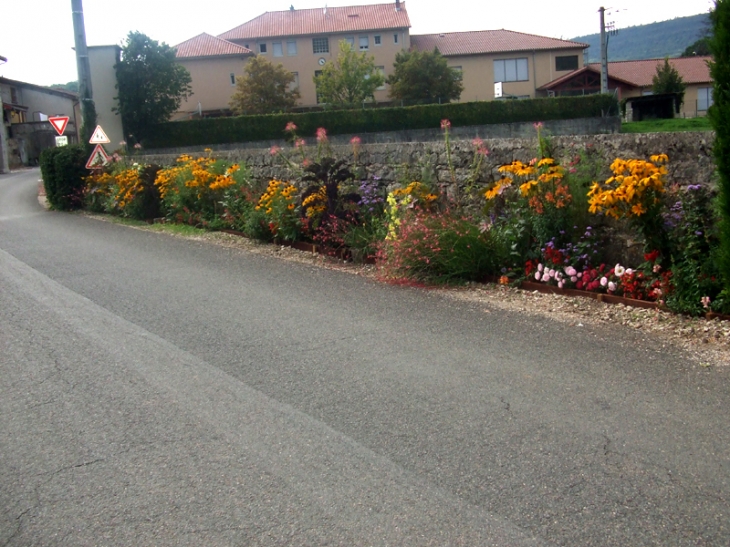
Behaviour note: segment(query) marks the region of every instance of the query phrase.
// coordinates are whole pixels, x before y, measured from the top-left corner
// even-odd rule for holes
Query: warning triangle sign
[[[58,116],[54,117],[49,117],[48,120],[52,125],[58,134],[62,136],[69,120],[69,116]]]
[[[90,144],[103,144],[110,143],[110,141],[100,125],[97,126],[89,141]]]
[[[86,169],[98,169],[103,167],[109,163],[110,159],[106,152],[101,144],[97,144],[94,149],[86,164]]]

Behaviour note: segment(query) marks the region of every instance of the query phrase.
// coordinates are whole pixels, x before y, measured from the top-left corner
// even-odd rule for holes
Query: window
[[[322,38],[312,38],[313,49],[313,53],[317,54],[318,53],[329,53],[329,42],[327,37]]]
[[[555,59],[555,67],[556,71],[578,70],[578,55],[573,55],[571,56],[557,56]]]
[[[344,41],[350,45],[353,50],[354,48],[355,41],[354,37],[346,37],[345,36]]]
[[[294,40],[289,40],[291,41],[287,41],[287,55],[289,56],[293,56],[297,55],[297,42]]]
[[[369,37],[367,36],[360,36],[359,39],[359,48],[361,51],[370,49],[369,48]]]
[[[714,105],[713,96],[713,88],[709,87],[704,88],[699,88],[698,92],[697,111],[704,111],[708,110],[710,106]]]
[[[397,34],[393,34],[394,44],[398,44],[399,42],[399,35]]]
[[[453,67],[449,67],[456,73],[457,73],[458,78],[458,81],[462,81],[463,77],[463,75],[462,66],[451,66]]]
[[[381,44],[381,36],[379,35],[374,35],[374,45],[376,46],[380,46]]]
[[[383,66],[376,66],[376,69],[379,74],[385,79],[385,67]],[[384,82],[383,84],[375,89],[379,90],[383,90],[386,89],[385,83]]]
[[[292,91],[298,88],[299,86],[299,76],[298,72],[292,72],[292,74],[294,78],[293,82],[289,85],[289,90]]]
[[[282,57],[283,55],[283,50],[282,43],[280,42],[276,42],[272,43],[272,48],[273,56],[276,57]]]
[[[232,86],[235,86],[236,84],[236,80],[235,73],[230,73],[230,81]]]
[[[529,81],[528,70],[528,62],[527,58],[520,58],[516,59],[496,60],[494,62],[494,82]]]
[[[260,43],[259,45],[258,43],[259,49],[259,53],[262,54],[266,54],[267,52],[267,44],[265,43]]]

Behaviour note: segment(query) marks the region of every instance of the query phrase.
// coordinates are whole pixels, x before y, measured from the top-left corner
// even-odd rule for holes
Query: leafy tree
[[[677,94],[676,106],[678,110],[683,101],[686,87],[679,73],[675,67],[670,64],[669,59],[665,57],[663,65],[657,65],[656,73],[652,79],[652,91],[654,94],[675,93]]]
[[[79,92],[79,81],[72,81],[65,84],[54,84],[49,87],[53,89],[70,92],[75,93]]]
[[[257,56],[250,59],[245,68],[246,76],[237,78],[236,91],[232,96],[229,104],[235,114],[265,114],[286,111],[296,105],[300,95],[298,88],[290,89],[291,84],[295,83],[295,77],[293,73],[285,69],[282,64],[275,65],[263,57]]]
[[[716,0],[715,8],[711,15],[714,33],[710,41],[710,49],[714,59],[710,63],[710,72],[713,82],[713,105],[709,110],[709,116],[715,131],[715,139],[713,149],[719,177],[718,207],[720,214],[720,234],[719,271],[723,272],[725,300],[730,302],[730,0]]]
[[[709,36],[704,36],[696,41],[685,49],[681,56],[682,57],[705,56],[710,55],[710,48],[709,44],[710,38]]]
[[[383,76],[375,65],[374,57],[355,52],[347,42],[341,41],[339,47],[339,53],[335,62],[328,61],[325,65],[321,74],[314,77],[314,81],[317,91],[319,102],[335,107],[346,108],[356,107],[366,101],[374,101],[374,93],[377,88],[382,86],[385,81]]]
[[[125,133],[138,142],[143,141],[149,134],[152,126],[169,120],[170,116],[177,111],[182,100],[187,98],[191,93],[191,77],[187,70],[175,60],[176,51],[165,43],[160,43],[139,32],[134,31],[129,33],[123,46],[121,59],[115,66],[117,78],[118,105],[115,109],[121,116]]]
[[[453,100],[458,100],[463,90],[460,71],[448,66],[446,58],[435,48],[432,52],[406,51],[397,53],[394,65],[395,71],[387,78],[387,82],[390,86],[389,94],[391,98],[412,104],[447,103]]]

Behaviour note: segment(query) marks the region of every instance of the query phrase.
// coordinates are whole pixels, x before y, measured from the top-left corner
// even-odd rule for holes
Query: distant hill
[[[680,56],[684,50],[707,32],[710,27],[709,14],[705,13],[692,16],[677,18],[671,20],[619,29],[618,34],[610,37],[608,43],[608,57],[610,61],[638,60]],[[572,38],[573,41],[587,43],[591,46],[586,52],[586,62],[600,62],[600,33]]]

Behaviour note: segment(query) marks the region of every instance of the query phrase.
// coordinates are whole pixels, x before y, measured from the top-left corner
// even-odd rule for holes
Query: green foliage
[[[710,73],[714,82],[713,93],[714,103],[708,114],[716,133],[713,151],[719,176],[718,208],[720,216],[720,246],[718,255],[719,269],[723,274],[726,292],[730,292],[730,0],[717,0],[711,16],[714,32],[710,44],[714,60],[710,64]]]
[[[313,79],[316,87],[319,101],[335,108],[351,108],[356,107],[367,101],[374,101],[374,93],[376,89],[384,84],[384,78],[375,65],[374,57],[364,53],[357,53],[346,41],[341,41],[339,45],[339,53],[335,62],[328,61],[323,68],[322,73]]]
[[[642,133],[665,132],[700,131],[710,131],[713,129],[709,117],[698,117],[696,118],[654,119],[635,122],[621,123],[621,133]]]
[[[236,89],[230,101],[230,107],[236,115],[251,114],[265,114],[277,112],[286,112],[296,105],[300,95],[298,88],[290,89],[291,84],[295,82],[294,74],[284,68],[282,64],[275,65],[262,56],[255,56],[249,60],[245,68],[245,76],[237,78]]]
[[[709,56],[711,53],[709,44],[710,38],[709,36],[704,36],[688,46],[683,52],[681,56],[682,57],[705,56]]]
[[[79,81],[72,81],[65,84],[54,84],[49,87],[52,89],[56,89],[61,91],[65,91],[78,94],[79,90]]]
[[[118,106],[115,110],[121,115],[125,133],[132,140],[138,142],[145,141],[154,125],[168,121],[171,115],[178,110],[182,100],[191,94],[191,77],[187,70],[175,60],[175,50],[164,42],[160,43],[137,31],[129,33],[123,46],[121,59],[115,66],[117,78]]]
[[[83,206],[83,195],[85,184],[84,178],[88,173],[85,167],[87,159],[86,147],[82,145],[71,145],[67,146],[44,149],[40,157],[40,166],[47,199],[52,208],[59,210],[70,210],[79,208]]]
[[[386,81],[390,85],[389,96],[394,99],[402,101],[407,104],[419,104],[448,103],[454,100],[458,100],[463,90],[460,71],[449,67],[446,58],[435,48],[432,52],[422,51],[401,51],[396,54],[393,74],[389,75]]]
[[[657,66],[656,73],[652,79],[652,92],[655,94],[676,93],[677,97],[676,106],[678,110],[684,100],[684,95],[686,88],[682,78],[676,68],[670,64],[669,60],[666,56],[663,64]]]
[[[358,109],[329,112],[314,112],[295,114],[272,114],[260,116],[244,116],[233,118],[218,118],[159,124],[155,127],[146,144],[146,148],[164,148],[281,139],[287,122],[295,122],[300,135],[314,135],[318,127],[326,127],[330,135],[417,129],[439,128],[442,119],[449,118],[453,127],[474,125],[541,121],[603,116],[606,112],[618,114],[617,100],[611,95],[589,95],[591,96],[547,98],[513,101],[490,101],[388,108]]]

